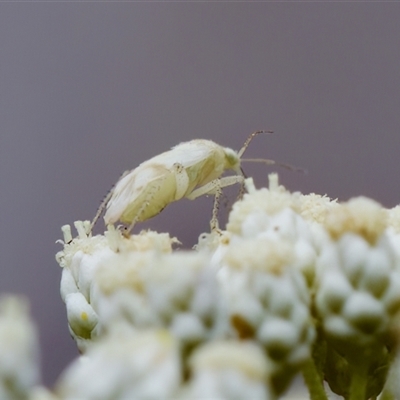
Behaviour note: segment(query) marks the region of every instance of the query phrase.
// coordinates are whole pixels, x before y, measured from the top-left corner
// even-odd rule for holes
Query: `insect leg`
[[[214,203],[212,213],[212,218],[210,222],[210,226],[211,232],[219,231],[218,214],[220,202],[221,194],[222,196],[222,191],[221,186],[216,187],[216,191],[214,199]]]
[[[188,195],[186,197],[191,200],[203,195],[210,194],[216,194],[219,189],[239,183],[243,182],[244,178],[240,175],[236,175],[232,176],[225,177],[213,180],[205,185],[198,188],[193,191]]]
[[[144,202],[143,203],[141,207],[129,226],[129,227],[124,229],[123,234],[125,237],[129,237],[129,235],[132,230],[134,226],[138,221],[140,216],[145,210],[149,205],[150,203],[150,201],[148,200]]]
[[[130,170],[127,170],[122,174],[118,180],[111,188],[107,194],[102,201],[90,225],[90,232],[91,232],[95,224],[106,207],[113,194],[114,190],[115,187],[118,182],[130,172]]]
[[[161,190],[163,182],[170,176],[166,175],[161,179],[160,179],[156,185],[154,185],[150,186],[151,190],[149,190],[146,196],[146,200],[143,203],[130,224],[123,232],[124,236],[128,237],[130,233],[135,225],[140,219],[142,215],[151,204],[151,202],[160,190]],[[161,209],[160,208],[159,212],[163,210]]]
[[[210,220],[210,225],[211,231],[218,231],[219,228],[218,223],[218,212],[219,208],[220,198],[222,194],[222,188],[238,183],[243,183],[244,177],[240,175],[235,175],[216,179],[199,188],[195,190],[186,197],[192,200],[202,195],[210,194],[215,195],[211,222]]]

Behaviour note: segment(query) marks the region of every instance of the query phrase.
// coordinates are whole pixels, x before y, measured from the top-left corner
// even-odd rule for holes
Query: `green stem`
[[[395,400],[395,398],[391,391],[386,388],[385,387],[380,397],[380,400]]]
[[[367,380],[368,376],[367,374],[368,368],[364,365],[358,365],[356,369],[354,367],[351,379],[350,390],[350,395],[348,400],[364,400],[366,396],[366,392]]]
[[[311,359],[305,363],[302,369],[302,373],[306,384],[308,388],[310,396],[310,400],[329,400],[324,389],[323,383],[315,365],[314,361]]]

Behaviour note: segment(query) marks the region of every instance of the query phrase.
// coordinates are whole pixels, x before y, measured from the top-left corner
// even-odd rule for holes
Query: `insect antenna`
[[[257,158],[249,158],[245,159],[241,157],[246,150],[253,138],[261,134],[270,134],[275,132],[269,130],[259,130],[254,132],[249,135],[241,149],[239,150],[238,155],[241,161],[250,162],[258,162],[263,163],[269,165],[277,165],[281,167],[289,170],[304,173],[308,172],[305,169],[296,167],[292,165],[285,163],[278,162],[274,160],[269,159]],[[246,176],[242,168],[240,167],[243,177],[246,178]]]
[[[276,165],[289,170],[306,174],[308,170],[294,166],[290,164],[278,162],[274,160],[269,159],[257,158],[248,158],[246,159],[241,159],[241,161],[248,162],[256,162],[263,163],[267,165]],[[242,172],[243,174],[243,169]]]
[[[257,136],[260,134],[269,134],[273,133],[273,131],[267,130],[259,130],[250,134],[249,136],[242,147],[238,152],[238,155],[240,159],[241,157],[255,136]]]

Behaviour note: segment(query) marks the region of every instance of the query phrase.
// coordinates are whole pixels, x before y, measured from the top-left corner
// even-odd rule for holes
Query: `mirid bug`
[[[171,149],[144,162],[134,169],[123,174],[101,204],[92,223],[93,226],[105,208],[104,220],[106,225],[115,223],[119,221],[128,225],[128,233],[137,222],[144,221],[158,214],[169,204],[183,198],[194,199],[200,196],[210,194],[218,196],[221,192],[221,188],[243,182],[244,174],[241,168],[241,157],[254,137],[262,133],[273,133],[269,131],[256,131],[249,136],[241,149],[237,152],[229,148],[221,146],[210,140],[197,139],[179,144]],[[248,161],[261,161],[268,164],[277,164],[272,160],[249,159]],[[236,174],[231,176],[221,177],[226,170],[233,170]],[[214,207],[212,226],[216,224],[216,212],[217,202]]]

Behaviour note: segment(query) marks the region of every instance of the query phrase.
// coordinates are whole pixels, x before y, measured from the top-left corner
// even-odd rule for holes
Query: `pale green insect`
[[[144,162],[131,171],[126,171],[102,203],[92,223],[92,227],[106,207],[104,218],[106,224],[113,224],[119,221],[129,225],[128,232],[132,229],[135,223],[149,219],[161,212],[169,204],[183,198],[194,199],[200,196],[209,194],[218,195],[223,187],[244,182],[244,175],[241,169],[241,157],[254,136],[263,133],[272,133],[268,131],[256,131],[249,136],[241,150],[237,152],[229,148],[221,146],[210,140],[197,139],[179,144],[171,149]],[[235,175],[223,177],[220,176],[227,170],[233,170]],[[264,160],[257,160],[270,164],[276,164],[273,160]]]

